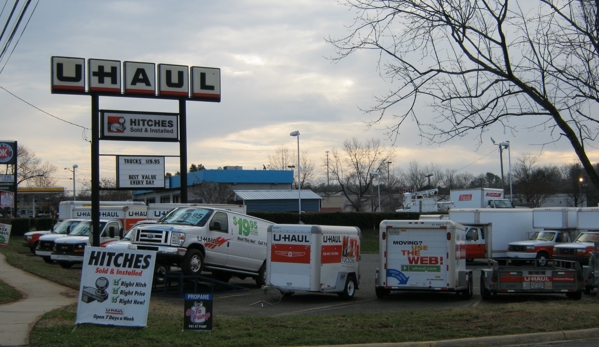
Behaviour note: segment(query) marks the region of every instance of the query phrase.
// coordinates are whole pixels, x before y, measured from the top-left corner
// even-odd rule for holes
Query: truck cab
[[[514,259],[522,259],[526,260],[537,259],[540,266],[546,266],[549,259],[552,259],[553,255],[554,246],[558,244],[570,242],[572,241],[569,232],[561,230],[545,230],[534,232],[528,240],[522,241],[510,242],[508,245],[508,250],[507,257]]]
[[[50,258],[64,268],[70,268],[74,264],[83,262],[85,247],[91,245],[92,233],[92,220],[87,220],[78,224],[68,236],[59,238],[54,241],[54,248]],[[116,220],[100,220],[99,223],[101,231],[100,236],[101,246],[114,241],[117,241],[122,233],[122,225],[120,221]]]
[[[584,231],[578,236],[574,242],[568,243],[564,243],[554,246],[554,259],[567,260],[575,261],[583,265],[588,265],[590,253],[594,251],[594,243],[599,241],[599,231]]]

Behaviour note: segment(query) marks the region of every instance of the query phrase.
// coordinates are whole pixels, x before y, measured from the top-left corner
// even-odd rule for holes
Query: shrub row
[[[301,219],[304,224],[317,225],[328,225],[351,226],[355,226],[361,229],[378,229],[380,222],[384,220],[393,220],[402,219],[415,220],[419,218],[419,213],[413,213],[379,212],[334,212],[330,213],[310,213],[302,214]],[[248,212],[248,214],[266,220],[279,224],[298,224],[300,216],[296,213],[281,213],[259,212]]]

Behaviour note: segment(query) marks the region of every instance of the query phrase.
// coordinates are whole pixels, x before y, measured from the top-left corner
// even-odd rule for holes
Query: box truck
[[[455,189],[450,191],[450,199],[454,204],[454,208],[512,208],[514,207],[510,200],[504,198],[504,193],[503,189],[489,188],[474,188],[472,189]]]
[[[361,232],[359,228],[346,226],[295,225],[285,224],[277,224],[268,227],[268,239],[267,270],[266,283],[284,294],[300,292],[337,293],[342,298],[348,300],[353,298],[359,285],[360,276],[359,269]]]
[[[93,202],[89,201],[61,201],[59,204],[59,209],[58,220],[61,220],[75,218],[72,214],[73,209],[77,207],[84,207],[91,208]],[[141,201],[99,201],[100,206],[123,206],[132,205],[141,206],[145,206],[145,203]]]
[[[479,258],[507,258],[508,247],[509,243],[515,241],[526,240],[533,232],[542,230],[542,228],[533,228],[533,209],[524,208],[512,209],[493,209],[484,208],[480,209],[451,209],[449,212],[449,220],[462,224],[466,227],[466,255],[468,260]]]
[[[433,221],[429,220],[385,220],[380,223],[379,238],[379,267],[376,271],[375,282],[375,291],[378,298],[382,298],[392,291],[445,291],[456,292],[466,299],[472,298],[473,280],[472,272],[466,268],[465,236],[465,227],[458,223],[448,220]]]

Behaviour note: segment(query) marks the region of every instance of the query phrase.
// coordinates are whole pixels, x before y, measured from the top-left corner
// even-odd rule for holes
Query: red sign
[[[274,262],[290,263],[303,264],[310,264],[310,245],[284,244],[272,244],[271,249],[271,261]]]
[[[462,201],[472,201],[472,194],[460,194],[459,199],[457,200]]]

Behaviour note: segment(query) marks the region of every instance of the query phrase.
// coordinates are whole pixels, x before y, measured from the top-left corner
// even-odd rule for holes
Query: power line
[[[488,156],[494,152],[495,152],[495,148],[485,155],[481,157],[475,161],[461,168],[456,170],[456,172],[460,171],[467,168],[468,167],[478,162]]]
[[[12,56],[12,55],[19,43],[21,38],[23,35],[39,3],[39,1],[38,1],[32,11],[25,25],[25,26],[21,32],[17,41],[13,46],[13,47],[1,70],[0,69],[0,74],[2,73],[8,62]],[[4,52],[8,47],[16,31],[16,27],[15,30],[11,36],[11,37],[7,43],[3,50],[0,54],[0,62],[4,57]],[[17,28],[28,6],[30,1],[29,0],[19,18],[19,23],[16,24]]]
[[[69,121],[63,119],[43,110],[27,101],[23,99],[1,86],[0,87],[0,88],[12,96],[33,108],[39,111],[56,119],[66,123],[83,129],[84,133],[91,130],[89,128],[79,125]],[[86,136],[83,138],[85,139],[88,137]]]

